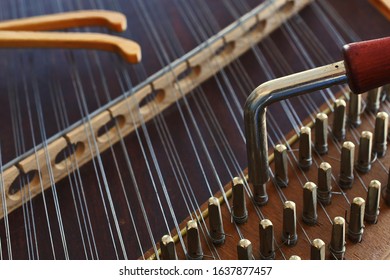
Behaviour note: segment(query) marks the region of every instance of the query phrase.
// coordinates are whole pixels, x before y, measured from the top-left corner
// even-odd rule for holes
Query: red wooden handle
[[[344,60],[349,87],[354,93],[359,94],[383,85],[390,83],[390,37],[385,38],[348,44],[344,46],[343,50]]]

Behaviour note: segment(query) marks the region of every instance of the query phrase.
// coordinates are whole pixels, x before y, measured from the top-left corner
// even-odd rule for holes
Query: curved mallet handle
[[[0,48],[62,48],[85,49],[92,49],[116,52],[120,54],[125,60],[131,63],[138,63],[141,59],[141,48],[137,43],[131,40],[111,35],[96,33],[74,33],[52,32],[19,31],[18,31],[0,31]]]
[[[127,25],[126,17],[121,13],[113,11],[101,10],[82,10],[78,11],[53,14],[17,19],[9,20],[0,22],[0,30],[17,31],[45,31],[65,29],[68,28],[98,26],[105,27],[118,32],[126,31]]]

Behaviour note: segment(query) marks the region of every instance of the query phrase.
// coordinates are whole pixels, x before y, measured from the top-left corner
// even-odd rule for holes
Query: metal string
[[[150,18],[148,16],[147,8],[146,10],[145,7],[143,7],[142,3],[138,3],[140,4],[140,8],[142,8],[142,14],[145,15],[147,24],[148,23],[151,24]],[[156,41],[158,42],[160,39],[160,34],[156,32],[152,32],[152,33],[154,36]],[[168,54],[163,50],[162,55],[163,57],[167,57]],[[184,122],[187,132],[189,131],[188,128],[187,124],[188,123]],[[194,141],[190,135],[190,140],[193,146]],[[155,26],[151,25],[151,29],[154,30]],[[181,110],[180,112],[183,119],[184,116]],[[204,229],[201,227],[201,229],[204,235]],[[160,56],[160,58],[161,62],[164,58],[161,58]],[[199,205],[196,209],[200,209]],[[197,154],[197,156],[199,160],[199,156]],[[169,59],[166,60],[169,62]],[[207,231],[207,227],[205,230]],[[180,110],[180,107],[178,107],[179,109]],[[203,219],[202,217],[199,218]],[[196,151],[195,148],[194,150]],[[199,225],[201,226],[203,225]],[[210,192],[211,194],[211,191]]]

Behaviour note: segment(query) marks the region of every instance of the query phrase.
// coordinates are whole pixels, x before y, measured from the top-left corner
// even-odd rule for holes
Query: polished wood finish
[[[111,35],[91,33],[70,33],[52,32],[18,31],[0,31],[0,47],[5,48],[61,48],[84,49],[91,49],[107,51],[119,53],[128,63],[138,63],[141,59],[141,47],[134,41]]]
[[[17,31],[43,31],[56,30],[79,27],[83,27],[100,26],[108,28],[114,31],[121,32],[125,31],[127,27],[127,21],[125,16],[121,13],[113,11],[98,10],[90,11],[92,10],[78,11],[38,16],[28,18],[9,20],[0,22],[0,30]]]
[[[345,65],[348,77],[348,83],[352,91],[357,94],[362,93],[380,86],[384,84],[390,83],[390,77],[388,74],[390,70],[390,58],[388,50],[390,47],[390,38],[382,38],[380,39],[348,44],[343,49]]]
[[[11,20],[0,22],[0,47],[7,48],[76,48],[95,49],[116,52],[122,55],[125,60],[131,63],[138,63],[141,59],[141,48],[136,42],[123,38],[111,35],[95,33],[78,33],[36,32],[80,27],[85,27],[102,26],[120,32],[126,30],[127,24],[125,16],[121,12],[103,11],[80,11],[39,16],[27,18]]]
[[[371,3],[385,16],[390,20],[390,1],[388,0],[370,0],[370,4]]]

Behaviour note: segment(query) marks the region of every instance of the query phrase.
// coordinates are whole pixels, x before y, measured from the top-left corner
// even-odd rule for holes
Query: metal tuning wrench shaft
[[[353,93],[359,94],[380,86],[390,83],[390,77],[388,74],[390,70],[390,37],[380,39],[349,44],[343,47],[344,61],[339,62],[269,81],[256,88],[250,95],[246,101],[244,115],[246,139],[248,163],[248,173],[249,179],[254,188],[254,198],[256,203],[260,205],[266,204],[268,200],[268,196],[266,190],[266,184],[269,179],[268,147],[267,140],[266,115],[267,106],[275,102],[296,96],[312,92],[335,85],[347,83]]]
[[[40,16],[4,21],[0,22],[0,48],[56,48],[93,49],[116,52],[120,54],[127,62],[134,63],[138,63],[141,59],[141,47],[135,42],[128,39],[112,35],[98,33],[58,32],[50,32],[54,30],[86,26],[102,26],[118,32],[124,31],[127,26],[125,15],[117,12],[100,10],[90,10],[86,11],[79,11]]]

